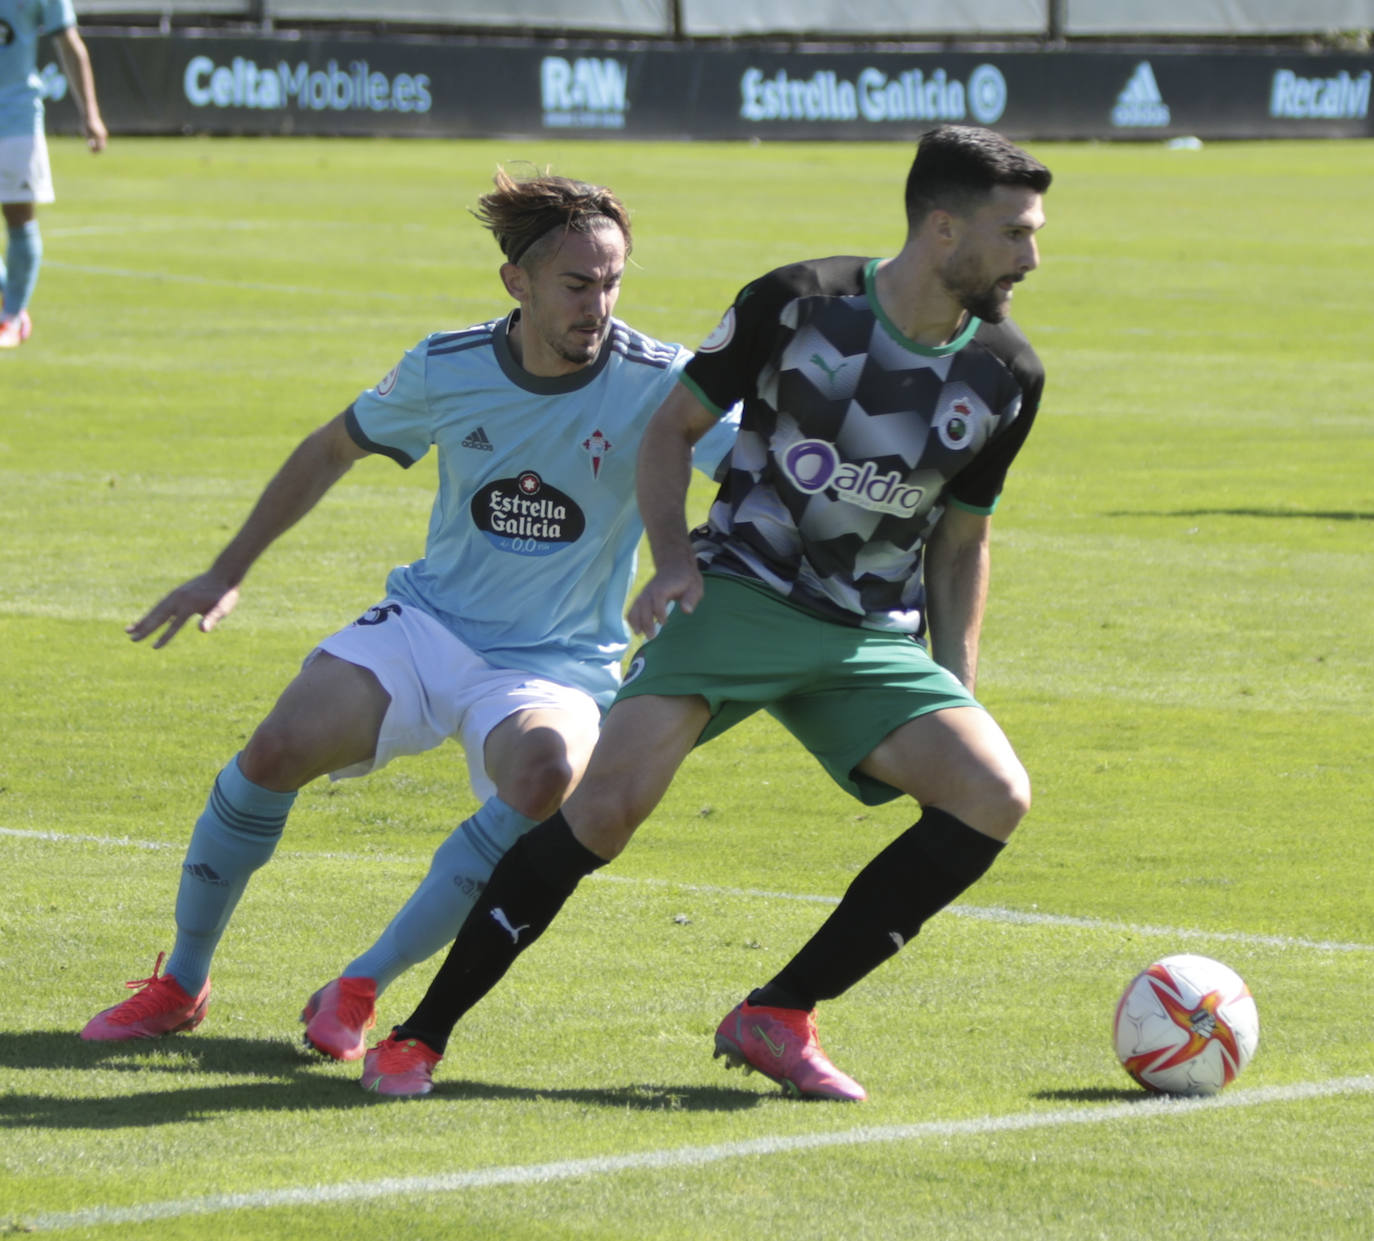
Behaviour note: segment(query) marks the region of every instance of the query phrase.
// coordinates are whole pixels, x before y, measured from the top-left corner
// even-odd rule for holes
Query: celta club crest
[[[599,429],[593,432],[587,439],[583,441],[581,447],[588,453],[594,478],[599,477],[599,471],[604,457],[613,447],[612,442],[607,439]]]

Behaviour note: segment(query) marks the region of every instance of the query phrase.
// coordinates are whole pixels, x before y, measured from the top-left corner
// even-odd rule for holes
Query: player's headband
[[[540,213],[539,226],[528,228],[516,236],[508,236],[501,239],[508,261],[516,265],[534,245],[556,229],[567,231],[590,232],[602,222],[608,223],[619,229],[619,225],[611,216],[598,212],[580,212],[572,214],[557,208],[550,208]]]

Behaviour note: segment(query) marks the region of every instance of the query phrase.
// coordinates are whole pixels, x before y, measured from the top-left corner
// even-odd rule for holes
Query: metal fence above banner
[[[1240,39],[1374,29],[1374,0],[1114,0],[924,0],[917,6],[906,0],[78,0],[79,19],[157,19],[168,25],[204,18],[250,21],[267,26],[303,22],[393,25],[408,23],[455,31],[524,31],[545,34],[578,30],[666,38],[737,37],[804,34],[825,39],[880,37],[905,39],[1017,37],[1041,39],[1200,36]]]

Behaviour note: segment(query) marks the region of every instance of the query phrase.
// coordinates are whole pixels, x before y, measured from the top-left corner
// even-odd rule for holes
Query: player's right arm
[[[637,460],[636,487],[639,510],[650,545],[656,571],[632,604],[627,618],[636,632],[652,635],[667,616],[670,604],[675,603],[689,613],[701,597],[703,588],[686,522],[686,500],[692,465],[692,447],[719,422],[717,413],[704,405],[690,388],[679,382],[646,425]]]
[[[299,444],[265,488],[242,527],[207,570],[173,590],[138,621],[125,628],[133,641],[140,641],[165,626],[153,649],[164,647],[193,616],[201,616],[200,631],[209,632],[236,606],[240,585],[252,565],[275,540],[310,511],[326,493],[366,451],[356,443],[346,427],[346,414],[341,414],[311,433]]]

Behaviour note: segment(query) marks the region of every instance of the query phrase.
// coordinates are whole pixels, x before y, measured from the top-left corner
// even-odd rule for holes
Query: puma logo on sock
[[[513,943],[518,943],[520,932],[529,928],[530,923],[519,926],[512,926],[503,908],[498,907],[491,910],[491,916],[511,937]]]

